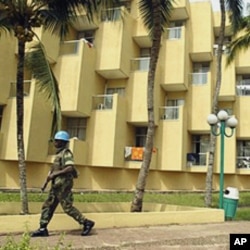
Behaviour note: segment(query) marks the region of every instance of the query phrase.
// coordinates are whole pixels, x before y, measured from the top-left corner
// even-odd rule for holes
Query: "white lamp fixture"
[[[238,122],[238,121],[235,117],[231,117],[226,121],[226,125],[231,128],[235,128],[237,126]]]
[[[226,121],[229,117],[228,113],[224,110],[220,110],[217,115],[218,119],[221,121]]]
[[[214,114],[209,114],[207,118],[207,121],[209,125],[215,125],[218,121],[218,119],[216,115]]]

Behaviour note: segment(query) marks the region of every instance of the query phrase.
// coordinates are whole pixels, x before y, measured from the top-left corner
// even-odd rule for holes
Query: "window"
[[[237,82],[236,91],[237,95],[242,96],[246,96],[250,95],[250,75],[238,75],[236,76]]]
[[[169,28],[167,30],[167,39],[171,40],[174,39],[180,39],[181,37],[181,31],[183,24],[183,22],[179,21],[177,22],[172,22],[169,24]]]
[[[250,141],[248,140],[238,140],[237,143],[237,168],[250,168]]]
[[[147,127],[136,127],[135,130],[135,147],[144,147],[146,143]]]
[[[193,63],[193,67],[192,80],[192,84],[206,84],[207,82],[207,74],[209,71],[209,63]]]
[[[71,137],[75,137],[81,140],[85,140],[86,139],[86,135],[87,119],[85,118],[67,118],[66,122],[67,130],[69,133]]]
[[[188,162],[192,162],[193,165],[204,166],[208,165],[207,164],[206,162],[207,154],[208,150],[209,152],[209,135],[192,135],[192,153],[190,153],[187,155],[188,159],[187,158]]]
[[[1,127],[3,115],[4,106],[2,105],[0,105],[0,129],[1,131]]]

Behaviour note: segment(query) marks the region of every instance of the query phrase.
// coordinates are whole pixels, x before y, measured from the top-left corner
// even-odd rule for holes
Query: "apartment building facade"
[[[136,0],[126,1],[115,9],[116,21],[111,21],[108,15],[103,14],[100,20],[89,23],[85,15],[81,14],[64,42],[42,30],[37,31],[46,49],[47,54],[59,83],[62,113],[62,128],[70,133],[70,143],[80,175],[75,184],[75,189],[90,190],[134,190],[142,161],[147,129],[147,80],[151,42],[140,16]],[[181,0],[175,3],[170,23],[163,34],[154,89],[155,101],[154,106],[156,127],[152,160],[146,188],[150,190],[204,190],[208,161],[208,152],[210,129],[206,118],[211,112],[212,99],[215,83],[217,38],[220,25],[220,12],[214,12],[209,1],[195,1]],[[250,116],[248,109],[250,102],[250,49],[239,54],[230,66],[226,68],[226,50],[222,60],[222,85],[219,97],[219,107],[237,118],[239,123],[233,136],[225,139],[225,186],[234,186],[240,189],[250,189]],[[24,133],[28,188],[40,188],[53,161],[53,152],[50,140],[52,117],[52,108],[37,87],[34,80],[28,72],[25,76],[25,106]],[[3,35],[0,40],[0,82],[1,86],[0,99],[0,188],[19,188],[16,139],[15,83],[16,63],[16,40]],[[213,188],[218,191],[220,169],[219,165],[220,155],[219,148],[220,142],[218,137]],[[231,38],[229,25],[227,23],[226,36],[229,42]]]

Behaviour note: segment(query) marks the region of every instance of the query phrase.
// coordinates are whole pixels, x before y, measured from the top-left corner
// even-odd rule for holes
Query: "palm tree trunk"
[[[221,18],[221,22],[219,35],[218,46],[217,54],[216,75],[216,84],[213,97],[212,109],[212,113],[216,114],[218,110],[218,99],[220,91],[222,74],[221,67],[223,48],[224,39],[225,35],[225,23],[226,19],[225,10],[225,4],[224,0],[220,0]],[[211,132],[210,136],[209,157],[209,163],[206,176],[206,185],[205,202],[205,206],[210,207],[211,207],[212,203],[212,198],[213,178],[214,158],[216,147],[216,136],[214,136]]]
[[[155,128],[154,115],[154,85],[156,68],[159,55],[161,38],[162,31],[161,26],[161,18],[160,1],[156,0],[152,2],[152,7],[154,24],[152,36],[153,38],[151,51],[150,58],[150,63],[148,77],[147,98],[148,120],[148,126],[146,142],[143,160],[139,173],[138,177],[135,191],[134,196],[131,207],[131,212],[141,212],[142,210],[144,192],[146,184],[146,180],[148,175],[152,156],[153,144]]]
[[[28,204],[27,192],[26,177],[25,154],[24,147],[23,131],[24,109],[24,96],[23,92],[24,88],[23,84],[24,78],[24,64],[25,46],[25,42],[23,41],[18,40],[18,64],[17,69],[16,96],[16,104],[17,126],[17,146],[18,158],[19,176],[20,188],[21,210],[21,214],[27,214],[29,213]]]

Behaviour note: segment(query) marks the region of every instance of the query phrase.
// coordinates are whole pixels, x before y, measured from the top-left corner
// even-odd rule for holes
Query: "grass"
[[[162,193],[158,193],[146,192],[144,196],[144,202],[148,202],[157,203],[177,205],[187,206],[204,207],[204,193],[189,192],[180,192]],[[76,193],[74,196],[74,201],[79,202],[131,202],[133,198],[133,193],[125,192],[114,192],[106,193],[108,192],[93,193],[89,193],[86,192],[82,193]],[[240,192],[240,196],[236,215],[235,220],[250,220],[250,192]],[[0,192],[0,202],[7,202],[20,201],[20,194],[15,192],[7,193],[9,192]],[[46,192],[41,195],[37,193],[29,193],[28,198],[29,202],[43,202],[47,196]],[[219,201],[219,193],[213,193],[212,200],[212,207],[217,209]]]

